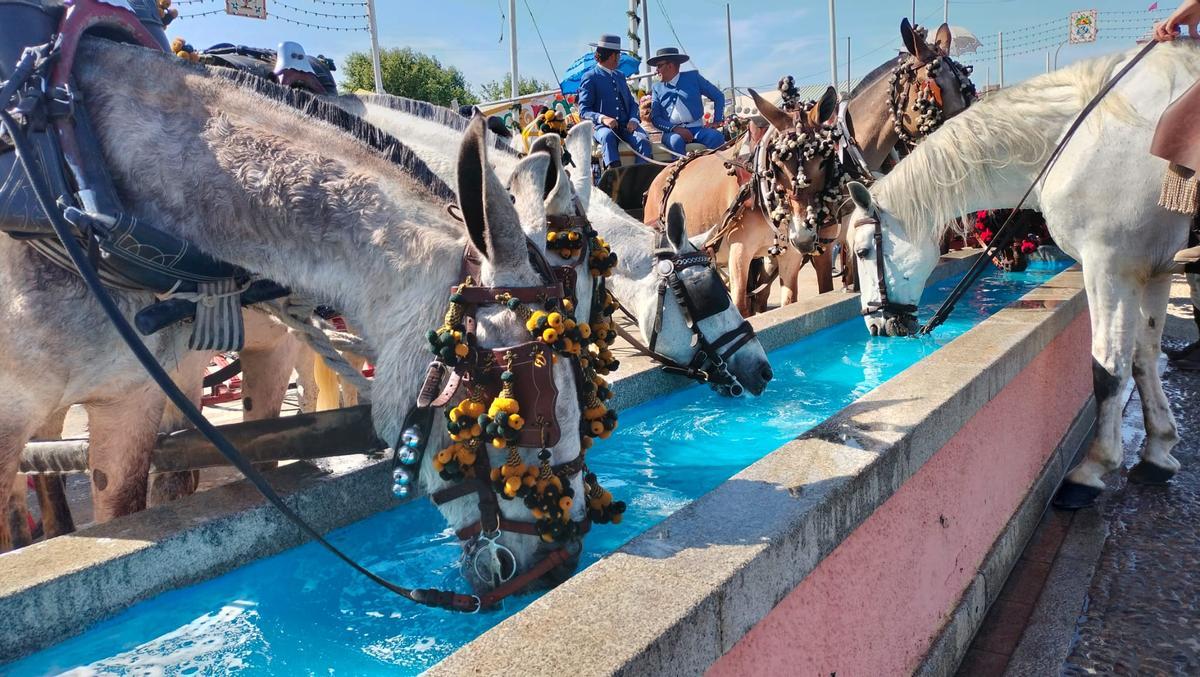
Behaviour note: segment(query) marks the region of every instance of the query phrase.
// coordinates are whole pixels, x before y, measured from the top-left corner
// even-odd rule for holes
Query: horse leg
[[[199,470],[159,473],[149,476],[149,492],[146,503],[150,506],[157,506],[190,495],[195,492],[199,484]],[[211,354],[192,351],[182,357],[174,375],[174,381],[182,393],[199,409],[203,391],[203,380],[207,366],[211,359]],[[178,408],[167,402],[157,428],[158,432],[167,434],[182,430],[192,429],[192,425]],[[147,453],[152,453],[153,445]]]
[[[299,388],[298,402],[300,412],[305,413],[311,413],[317,411],[316,406],[318,395],[318,389],[315,371],[316,366],[315,361],[317,359],[315,353],[305,345],[300,346],[294,368],[297,375],[297,381]]]
[[[341,386],[342,390],[342,406],[347,407],[356,406],[359,402],[359,394],[356,387],[350,383],[346,382],[342,382]],[[349,364],[357,370],[361,372],[366,363],[366,358],[350,353],[343,354]]]
[[[67,499],[65,479],[62,475],[39,474],[33,477],[41,514],[43,538],[47,539],[74,532],[75,527]],[[47,423],[33,435],[35,440],[61,440],[64,421],[69,409],[64,408],[53,413]]]
[[[19,400],[5,406],[4,417],[0,419],[0,510],[4,511],[0,519],[0,553],[32,543],[32,535],[29,525],[28,510],[26,502],[26,479],[18,473],[20,459],[25,445],[48,412],[40,412],[32,407],[21,407]]]
[[[804,263],[803,257],[793,249],[788,250],[776,258],[776,264],[779,269],[779,278],[782,290],[781,301],[781,307],[794,303],[798,297],[799,275]]]
[[[730,292],[740,314],[744,317],[749,316],[749,302],[747,285],[750,265],[753,253],[740,239],[734,239],[729,242],[728,262],[730,283]]]
[[[0,504],[4,512],[3,524],[0,528],[0,552],[25,547],[33,542],[33,535],[30,526],[30,517],[27,506],[26,476],[14,473],[12,477],[10,489],[5,502]]]
[[[1143,316],[1134,353],[1133,376],[1140,395],[1147,437],[1140,461],[1130,470],[1129,481],[1142,484],[1162,484],[1174,476],[1180,467],[1180,462],[1170,453],[1180,439],[1175,421],[1163,388],[1157,365],[1170,291],[1171,279],[1167,276],[1151,279],[1147,285],[1143,302]]]
[[[833,290],[833,282],[832,271],[833,267],[832,252],[829,248],[811,259],[816,276],[818,287],[818,293],[823,294]]]
[[[116,401],[90,403],[86,405],[90,435],[89,440],[89,462],[92,474],[92,497],[96,523],[102,522],[143,509],[146,505],[149,467],[160,424],[163,420],[166,397],[153,385],[148,384]]]
[[[1119,275],[1109,273],[1117,268],[1100,261],[1084,268],[1085,286],[1091,310],[1093,370],[1093,381],[1097,412],[1096,434],[1083,461],[1069,472],[1055,498],[1055,506],[1066,509],[1078,509],[1091,505],[1104,488],[1103,476],[1119,467],[1123,456],[1121,432],[1122,410],[1121,395],[1131,375],[1134,349],[1142,320],[1141,305],[1143,297],[1142,289],[1135,288]]]

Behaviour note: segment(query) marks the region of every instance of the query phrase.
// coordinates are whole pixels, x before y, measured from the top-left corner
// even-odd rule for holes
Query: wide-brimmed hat
[[[691,58],[674,47],[665,47],[657,50],[655,56],[647,59],[647,64],[652,67],[656,66],[660,63],[668,61],[678,64],[682,64]]]
[[[617,35],[606,34],[602,34],[597,42],[593,43],[589,43],[589,46],[597,48],[601,48],[618,51],[623,51],[621,44],[621,37]]]

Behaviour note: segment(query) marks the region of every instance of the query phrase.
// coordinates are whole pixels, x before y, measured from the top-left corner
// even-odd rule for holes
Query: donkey
[[[617,267],[608,281],[619,300],[636,316],[641,334],[648,341],[654,330],[659,303],[658,278],[651,255],[657,235],[619,208],[607,195],[593,190],[585,160],[591,156],[591,123],[585,122],[575,125],[568,134],[564,147],[579,169],[570,173],[570,184],[560,181],[559,186],[574,188],[568,193],[555,188],[546,196],[547,215],[566,216],[573,214],[573,200],[583,208],[593,226],[618,255]],[[369,94],[337,97],[336,104],[401,138],[409,139],[413,150],[441,177],[454,175],[454,160],[444,150],[459,141],[463,119],[454,112],[427,103],[391,96]],[[662,300],[662,316],[656,350],[670,359],[687,365],[695,355],[695,338],[673,293]],[[744,389],[755,396],[762,393],[773,375],[761,343],[752,338],[731,356],[730,371]],[[695,323],[700,333],[710,341],[736,330],[744,320],[732,306]],[[506,176],[515,168],[519,156],[497,140],[496,151],[489,156],[501,177]],[[558,162],[557,137],[544,136],[535,141],[535,148],[547,149]],[[695,243],[685,240],[669,242],[678,255],[699,253]],[[591,284],[586,265],[578,268],[577,290],[581,292]],[[571,263],[549,250],[546,256],[554,266]],[[701,275],[703,271],[693,270],[682,274]]]
[[[440,324],[449,286],[460,281],[456,262],[465,248],[461,228],[445,207],[457,199],[472,243],[483,253],[482,284],[517,287],[541,284],[529,261],[521,222],[544,224],[543,193],[549,158],[543,153],[521,162],[510,181],[516,204],[488,166],[481,118],[462,139],[456,193],[397,140],[332,108],[309,102],[307,116],[284,103],[292,95],[277,86],[234,74],[225,77],[166,55],[101,40],[87,40],[82,44],[75,77],[88,102],[102,148],[124,203],[137,215],[185,237],[210,254],[293,289],[337,304],[359,328],[377,355],[374,423],[379,438],[397,443],[404,414],[416,396],[428,357],[426,330]],[[6,499],[22,446],[46,418],[70,403],[83,403],[89,412],[93,501],[99,522],[138,510],[145,504],[148,462],[165,401],[120,342],[75,275],[56,268],[24,245],[5,237],[0,243],[0,355],[13,356],[0,371],[0,387],[16,394],[0,417],[0,499]],[[193,362],[209,356],[185,350],[185,332],[174,327],[146,340],[158,359],[183,374],[201,372]],[[554,367],[556,417],[564,430],[577,430],[580,418],[573,374],[567,364]],[[529,337],[522,321],[482,311],[478,317],[482,345],[507,345]],[[520,567],[536,555],[541,540],[519,535],[504,536]],[[575,457],[579,442],[566,437],[550,451],[555,464]],[[127,316],[154,299],[146,293],[116,295]],[[174,165],[187,157],[187,182],[163,182],[161,168]]]
[[[752,160],[752,174],[729,171],[729,162],[742,163],[736,158],[737,148],[678,161],[659,174],[648,189],[644,217],[646,224],[659,222],[669,204],[681,204],[689,216],[689,235],[701,235],[712,229],[724,232],[715,254],[717,261],[727,265],[731,293],[742,315],[750,313],[749,276],[751,260],[771,255],[775,257],[784,291],[783,304],[796,301],[799,273],[804,260],[803,252],[812,252],[818,234],[809,217],[814,213],[809,208],[825,191],[831,164],[820,153],[806,159],[795,151],[779,163],[770,158],[777,142],[783,146],[796,139],[816,136],[837,114],[836,90],[829,88],[818,104],[798,120],[751,91],[755,104],[771,126],[760,142]],[[760,182],[779,180],[782,191],[779,200],[790,213],[786,232],[781,233],[765,203],[765,191],[760,191]],[[739,217],[727,224],[726,214],[742,202]],[[795,249],[785,247],[789,239]]]
[[[1180,463],[1170,454],[1179,438],[1156,365],[1169,295],[1173,254],[1186,243],[1191,217],[1160,208],[1158,200],[1166,163],[1148,153],[1155,122],[1169,102],[1181,95],[1200,76],[1200,48],[1186,40],[1159,46],[1112,91],[1066,147],[1030,198],[1044,215],[1055,242],[1082,265],[1091,318],[1094,385],[1099,428],[1085,459],[1069,473],[1055,500],[1061,507],[1076,508],[1090,504],[1104,488],[1103,476],[1118,467],[1122,458],[1120,393],[1132,374],[1142,399],[1147,439],[1140,461],[1130,472],[1131,482],[1164,483],[1177,472]],[[1014,207],[1075,117],[1131,54],[1123,53],[1086,61],[995,93],[953,119],[928,138],[870,191],[858,184],[850,185],[855,206],[850,237],[861,270],[874,271],[881,256],[887,303],[883,303],[878,275],[861,275],[864,317],[871,334],[904,335],[916,329],[912,311],[938,258],[940,239],[956,217],[979,210]],[[877,231],[882,237],[882,252],[874,244]]]

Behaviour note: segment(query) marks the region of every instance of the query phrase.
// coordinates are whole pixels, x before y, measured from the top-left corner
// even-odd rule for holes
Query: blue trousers
[[[699,143],[711,149],[719,148],[725,141],[724,136],[717,130],[705,127],[688,127],[694,136],[694,143]],[[669,149],[678,154],[684,154],[686,143],[681,135],[666,130],[662,137],[662,143]]]
[[[649,157],[652,152],[651,144],[645,131],[638,127],[632,132],[622,127],[619,132],[603,126],[598,126],[594,132],[594,140],[601,146],[604,167],[620,163],[618,144],[619,140],[623,140],[639,153]],[[643,164],[645,160],[635,157],[635,164]]]

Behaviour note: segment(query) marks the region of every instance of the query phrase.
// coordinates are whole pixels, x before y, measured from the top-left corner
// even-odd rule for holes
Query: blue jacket
[[[676,101],[680,101],[693,116],[694,122],[688,124],[695,126],[704,124],[702,95],[714,101],[714,123],[722,123],[725,101],[723,93],[696,71],[680,71],[675,86],[664,82],[653,85],[652,123],[661,131],[668,132],[677,125],[671,124],[671,113]]]
[[[605,116],[615,118],[622,130],[631,119],[638,120],[638,106],[622,74],[618,72],[610,73],[597,66],[584,75],[580,84],[579,107],[582,118],[592,121],[597,127],[601,126],[600,117]]]

